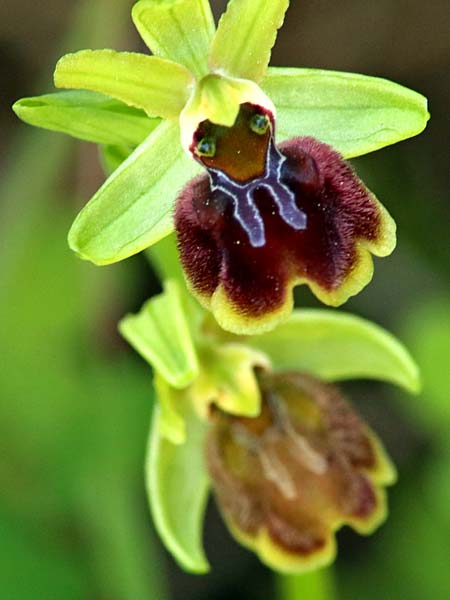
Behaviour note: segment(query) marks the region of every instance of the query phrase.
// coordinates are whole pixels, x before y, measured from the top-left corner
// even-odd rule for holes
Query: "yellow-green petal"
[[[201,169],[195,162],[186,156],[179,142],[180,131],[177,123],[163,122],[146,139],[112,174],[78,215],[69,233],[69,245],[80,257],[99,265],[114,263],[139,252],[155,243],[173,231],[173,207],[176,197],[187,181],[199,173]]]
[[[230,0],[226,11],[221,18],[212,44],[209,62],[210,69],[230,76],[251,79],[258,82],[263,78],[270,60],[271,50],[275,42],[278,30],[282,25],[285,13],[289,5],[289,0]]]
[[[167,280],[164,286],[164,292],[155,296],[145,303],[138,314],[128,315],[122,319],[119,325],[119,329],[122,335],[147,362],[172,386],[176,388],[183,388],[190,384],[198,375],[198,362],[186,313],[178,283],[174,280]]]
[[[212,403],[213,403],[227,413],[241,416],[254,417],[259,416],[261,405],[261,395],[255,371],[256,368],[270,368],[270,362],[264,354],[239,343],[229,343],[211,346],[207,344],[199,350],[200,369],[198,378],[193,382],[189,390],[189,395],[199,415],[207,417]]]
[[[56,87],[63,88],[91,90],[103,93],[135,107],[143,109],[149,115],[172,119],[176,119],[188,100],[193,82],[193,77],[185,67],[167,60],[138,53],[124,52],[117,52],[113,50],[85,50],[63,56],[56,65],[54,79]]]
[[[215,27],[210,5],[208,0],[141,0],[134,5],[132,11],[132,18],[143,40],[155,55],[173,60],[185,66],[197,77],[201,77],[208,73],[207,61],[210,44],[215,31]]]
[[[277,139],[282,140],[297,136],[312,136],[332,146],[346,158],[356,157],[379,149],[416,135],[424,129],[429,118],[426,98],[420,94],[396,83],[380,78],[357,74],[314,69],[288,68],[269,68],[268,73],[261,83],[262,88],[275,104],[277,111]]]

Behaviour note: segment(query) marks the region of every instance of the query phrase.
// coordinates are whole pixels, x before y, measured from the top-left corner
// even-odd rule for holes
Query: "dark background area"
[[[9,107],[17,98],[53,91],[51,76],[56,60],[65,52],[87,47],[144,50],[128,13],[133,2],[97,0],[86,3],[65,0],[41,2],[3,0],[0,9],[0,321],[0,575],[2,600],[54,599],[121,600],[148,598],[266,600],[276,597],[274,576],[251,555],[233,542],[213,507],[209,506],[205,530],[206,549],[214,570],[205,578],[183,574],[161,547],[153,531],[144,495],[143,464],[152,396],[149,369],[116,334],[116,322],[126,311],[135,311],[160,285],[142,257],[135,257],[115,266],[98,268],[83,263],[71,254],[64,239],[72,218],[103,180],[95,147],[54,134],[34,130],[19,122]],[[449,202],[450,10],[448,1],[294,0],[272,56],[272,65],[314,67],[359,72],[392,79],[428,96],[432,118],[423,135],[354,161],[359,173],[396,219],[399,228],[398,247],[392,257],[377,262],[373,283],[343,308],[379,322],[406,342],[424,372],[424,392],[415,399],[385,385],[360,382],[343,386],[385,442],[398,467],[401,481],[391,492],[391,518],[372,538],[360,538],[346,529],[338,535],[340,550],[334,575],[338,598],[353,600],[379,598],[413,600],[450,598],[450,446],[450,206]],[[296,290],[297,305],[316,305],[306,288]],[[212,1],[216,17],[226,2]]]

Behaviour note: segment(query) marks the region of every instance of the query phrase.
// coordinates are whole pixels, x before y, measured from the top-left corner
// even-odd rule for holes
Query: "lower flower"
[[[374,434],[342,397],[336,388],[308,375],[295,372],[273,374],[260,373],[259,380],[262,397],[262,411],[258,418],[234,417],[215,408],[212,413],[212,426],[209,433],[206,452],[208,469],[219,506],[231,531],[239,541],[256,552],[264,562],[273,568],[287,572],[298,572],[329,564],[335,557],[335,531],[346,524],[363,534],[370,534],[386,517],[386,501],[384,487],[395,482],[395,471]]]

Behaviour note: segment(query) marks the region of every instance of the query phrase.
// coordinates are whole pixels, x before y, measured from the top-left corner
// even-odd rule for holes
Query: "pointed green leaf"
[[[56,93],[22,99],[13,104],[13,109],[17,116],[27,123],[39,127],[68,134],[76,138],[96,143],[138,146],[161,121],[157,118],[150,118],[142,111],[128,106],[118,101],[98,93],[89,91],[64,91]]]
[[[273,363],[274,368],[287,369],[298,369],[308,371],[326,380],[332,381],[359,378],[375,379],[396,384],[413,393],[420,391],[420,378],[417,366],[405,347],[389,333],[377,325],[355,316],[332,310],[311,309],[309,310],[295,311],[287,321],[271,332],[249,338],[245,342],[267,354]]]
[[[206,75],[208,71],[207,60],[210,44],[215,31],[215,27],[210,5],[208,0],[141,0],[134,5],[132,11],[132,18],[143,40],[154,54],[163,58],[167,58],[184,65],[198,78]]]
[[[449,371],[450,341],[450,298],[433,296],[425,299],[413,310],[408,312],[407,323],[404,329],[407,333],[409,342],[421,367],[426,398],[426,402],[418,401],[408,405],[408,410],[413,412],[415,417],[423,421],[436,440],[438,433],[443,436],[444,443],[448,449],[448,432],[450,428],[450,382]]]
[[[156,296],[145,303],[139,313],[135,315],[128,315],[119,323],[119,330],[123,336],[152,366],[166,381],[176,388],[183,388],[190,384],[198,375],[198,362],[180,290],[175,280],[168,280],[165,284],[163,293]]]
[[[261,84],[262,88],[275,104],[277,111],[277,132],[279,140],[299,136],[312,136],[332,146],[347,158],[359,156],[419,134],[425,127],[429,117],[426,98],[416,92],[385,79],[356,74],[312,69],[280,68],[271,68]]]
[[[116,262],[143,250],[167,235],[173,230],[173,206],[175,198],[187,181],[198,173],[201,168],[193,160],[186,156],[181,147],[179,139],[180,133],[178,124],[163,121],[150,135],[107,180],[77,217],[69,233],[69,246],[83,258],[100,265]]]
[[[63,56],[57,63],[54,76],[55,87],[90,90],[104,93],[130,105],[145,110],[149,115],[172,119],[176,119],[186,103],[189,97],[193,80],[192,75],[181,65],[159,58],[131,52],[117,52],[113,50],[85,50]]]
[[[226,11],[221,18],[216,34],[213,40],[209,62],[212,71],[218,71],[227,75],[249,79],[259,82],[263,78],[270,60],[271,50],[275,42],[278,30],[282,25],[285,13],[289,5],[289,0],[230,0]]]
[[[157,406],[154,412],[146,468],[146,478],[151,510],[156,528],[164,544],[184,570],[196,573],[205,573],[210,569],[204,554],[201,541],[203,520],[209,485],[204,463],[204,440],[207,426],[192,413],[185,414],[187,429],[186,442],[180,445],[174,444],[161,436],[159,425],[160,414]]]

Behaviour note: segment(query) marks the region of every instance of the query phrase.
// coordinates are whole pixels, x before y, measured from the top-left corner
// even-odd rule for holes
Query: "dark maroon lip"
[[[193,291],[204,298],[212,295],[218,286],[222,286],[230,305],[241,314],[255,319],[276,311],[285,303],[292,280],[311,282],[328,294],[336,290],[351,276],[359,261],[358,244],[377,242],[383,234],[380,209],[373,197],[346,162],[330,147],[312,138],[295,138],[281,144],[277,150],[283,158],[279,181],[293,194],[299,214],[306,215],[306,227],[297,229],[281,216],[279,207],[270,190],[262,186],[253,189],[253,201],[263,224],[265,239],[261,245],[253,245],[241,220],[237,218],[232,200],[219,188],[214,188],[211,177],[207,173],[188,184],[178,198],[175,213],[175,221],[181,260]]]
[[[256,539],[260,530],[265,529],[274,544],[290,554],[303,558],[314,555],[330,544],[338,523],[369,522],[384,509],[373,476],[379,465],[377,452],[370,431],[336,387],[322,382],[309,374],[294,372],[281,372],[276,374],[265,372],[258,376],[262,399],[261,414],[255,418],[233,417],[219,410],[212,411],[212,422],[206,449],[206,459],[216,498],[225,517],[239,531]]]

